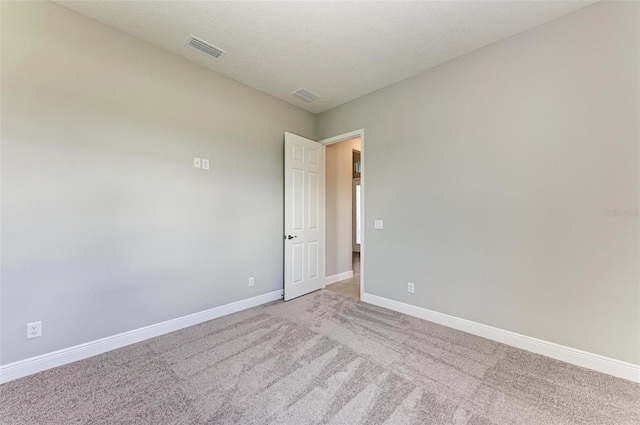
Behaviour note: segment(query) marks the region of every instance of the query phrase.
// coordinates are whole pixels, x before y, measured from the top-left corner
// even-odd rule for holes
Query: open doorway
[[[284,270],[283,294],[286,301],[338,283],[329,289],[356,299],[361,299],[365,291],[365,268],[364,263],[365,229],[363,225],[365,217],[364,129],[316,142],[288,132],[284,134]],[[334,156],[339,151],[347,154]]]
[[[351,298],[360,299],[361,287],[361,263],[362,229],[361,225],[362,215],[361,177],[362,167],[361,155],[362,143],[360,135],[326,145],[325,151],[325,213],[326,225],[325,229],[326,241],[326,289]]]

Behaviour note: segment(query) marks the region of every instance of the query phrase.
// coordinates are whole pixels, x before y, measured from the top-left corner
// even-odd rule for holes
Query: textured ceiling
[[[316,114],[401,80],[454,58],[576,10],[594,1],[477,1],[370,2],[358,1],[291,2],[143,1],[54,1],[58,4],[156,45],[208,68]],[[228,52],[220,59],[215,60],[185,46],[185,41],[192,34]],[[290,95],[301,86],[322,97],[311,103],[306,103]]]

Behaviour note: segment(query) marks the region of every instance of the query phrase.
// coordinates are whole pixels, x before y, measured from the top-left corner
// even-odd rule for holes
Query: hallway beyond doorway
[[[344,296],[358,300],[360,299],[360,253],[356,252],[353,252],[353,277],[342,281],[327,285],[325,289]]]

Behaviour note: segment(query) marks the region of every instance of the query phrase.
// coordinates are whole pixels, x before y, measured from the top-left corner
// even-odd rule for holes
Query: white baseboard
[[[525,350],[576,365],[621,378],[640,383],[640,365],[630,363],[568,347],[508,331],[415,306],[370,294],[364,293],[361,301],[416,317],[479,336]]]
[[[325,285],[327,285],[338,282],[344,280],[349,279],[353,277],[353,270],[349,271],[332,275],[325,278]]]
[[[0,383],[4,383],[45,370],[97,355],[112,350],[201,323],[233,313],[283,298],[281,290],[265,294],[210,309],[174,319],[108,337],[19,361],[0,366]]]

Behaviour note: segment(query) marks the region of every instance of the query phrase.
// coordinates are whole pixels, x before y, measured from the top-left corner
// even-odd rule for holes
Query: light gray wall
[[[640,365],[639,177],[640,3],[603,2],[480,50],[322,114],[319,118],[320,139],[365,128],[366,226],[364,274],[365,292]],[[373,219],[384,219],[384,230],[373,230]],[[407,294],[407,281],[416,282],[416,295]]]
[[[353,247],[352,242],[352,202],[353,168],[352,162],[353,150],[360,150],[360,137],[326,146],[326,257],[326,277],[352,270]]]
[[[82,343],[269,292],[282,289],[283,135],[285,130],[315,139],[315,116],[49,2],[2,2],[1,135],[2,242],[1,301],[2,364]],[[43,337],[26,341],[26,322],[43,321]],[[211,159],[211,171],[193,169],[195,156]],[[248,288],[248,276],[255,276],[255,287]]]

